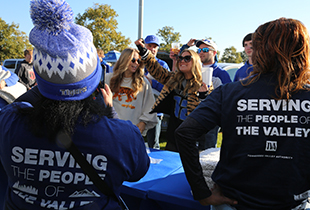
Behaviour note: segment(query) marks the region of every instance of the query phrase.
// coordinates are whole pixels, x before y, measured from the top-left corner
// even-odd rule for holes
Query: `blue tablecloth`
[[[124,182],[122,188],[122,193],[129,194],[129,195],[134,192],[135,196],[139,198],[146,199],[147,197],[147,193],[148,189],[162,179],[163,179],[175,171],[182,167],[182,163],[181,163],[179,154],[177,153],[167,151],[151,149],[149,155],[151,162],[149,169],[146,175],[141,179],[137,182]]]
[[[202,206],[198,201],[194,200],[192,195],[191,190],[186,178],[183,167],[182,167],[171,174],[157,183],[157,184],[152,186],[148,191],[148,198],[154,200],[164,209],[169,209],[168,207],[172,207],[170,209],[187,210],[207,210],[211,208],[208,206]]]
[[[142,179],[137,182],[124,182],[121,195],[130,209],[139,210],[164,210],[168,209],[189,210],[208,210],[210,206],[204,207],[199,202],[194,200],[191,193],[190,187],[186,179],[180,158],[179,153],[167,151],[151,149],[149,155],[151,159],[151,165],[146,175]]]

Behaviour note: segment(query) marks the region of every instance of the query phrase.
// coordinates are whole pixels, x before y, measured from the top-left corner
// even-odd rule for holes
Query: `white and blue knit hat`
[[[69,4],[63,0],[31,0],[30,5],[31,6],[30,13],[34,26],[29,35],[29,40],[34,47],[33,56],[33,65],[39,90],[43,96],[55,100],[81,100],[86,98],[92,94],[98,86],[101,76],[102,70],[95,46],[94,47],[92,33],[86,28],[76,24],[73,21],[73,13]]]

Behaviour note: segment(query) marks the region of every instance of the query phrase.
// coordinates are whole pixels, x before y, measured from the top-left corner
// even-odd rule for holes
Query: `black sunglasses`
[[[132,58],[131,62],[134,63],[137,61],[139,65],[141,61],[142,60],[138,59]]]
[[[181,62],[183,60],[187,63],[191,61],[192,57],[193,56],[188,55],[186,56],[182,57],[184,56],[178,56],[178,61]]]

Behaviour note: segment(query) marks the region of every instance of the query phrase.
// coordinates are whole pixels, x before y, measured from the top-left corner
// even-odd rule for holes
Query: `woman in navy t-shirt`
[[[187,118],[176,131],[176,138],[185,172],[193,193],[194,199],[199,200],[202,205],[214,205],[213,209],[251,209],[292,209],[299,205],[308,198],[310,190],[310,172],[308,168],[310,164],[310,143],[309,114],[310,110],[309,63],[309,35],[306,28],[299,20],[282,18],[260,25],[253,35],[253,71],[248,79],[240,82],[226,84],[213,91]],[[210,191],[203,177],[199,161],[199,154],[195,146],[195,139],[215,126],[219,125],[223,132],[223,136],[220,159],[212,177],[217,186]],[[225,206],[219,204],[230,204]]]

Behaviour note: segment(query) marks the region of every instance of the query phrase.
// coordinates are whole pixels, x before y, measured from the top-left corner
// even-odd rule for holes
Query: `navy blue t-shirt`
[[[8,177],[8,190],[6,196],[6,203],[14,209],[74,209],[78,210],[91,209],[121,209],[116,201],[108,197],[98,190],[78,165],[75,160],[66,149],[60,147],[54,142],[49,141],[47,138],[34,136],[29,129],[26,116],[18,112],[17,109],[29,109],[33,107],[27,102],[17,102],[4,107],[0,112],[0,161]],[[76,145],[86,158],[117,196],[119,196],[123,181],[137,181],[145,175],[149,166],[149,158],[146,152],[144,140],[140,133],[138,128],[129,121],[114,119],[110,119],[104,116],[98,122],[90,123],[86,126],[77,123],[75,133],[72,138]]]
[[[245,87],[239,82],[225,84],[214,90],[187,118],[195,119],[197,123],[188,128],[197,131],[202,130],[207,131],[218,125],[222,128],[223,136],[220,160],[212,176],[213,180],[220,186],[224,195],[238,201],[237,209],[290,209],[300,203],[303,199],[307,198],[307,194],[301,195],[310,189],[310,172],[308,168],[310,164],[310,130],[309,126],[310,120],[309,114],[310,110],[310,91],[300,91],[292,96],[289,101],[275,99],[276,76],[268,75],[262,75],[258,81]],[[194,160],[189,156],[181,160],[192,164]],[[202,169],[198,167],[189,169],[196,172]],[[201,186],[190,186],[194,189]],[[192,135],[201,135],[197,133]]]

